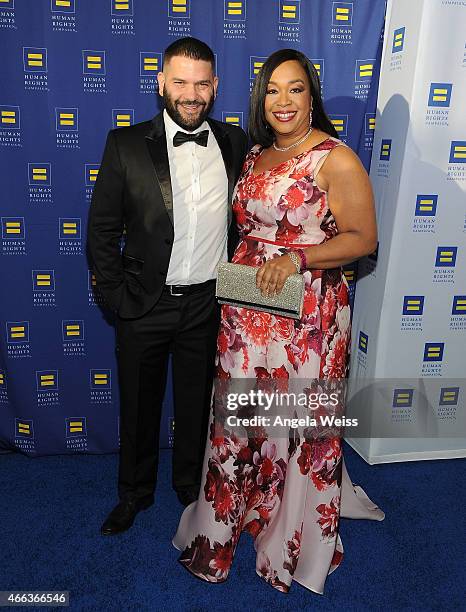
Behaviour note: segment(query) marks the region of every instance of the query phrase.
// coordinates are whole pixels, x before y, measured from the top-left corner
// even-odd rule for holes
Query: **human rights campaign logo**
[[[365,135],[368,136],[373,136],[375,130],[376,124],[376,118],[375,113],[366,113],[365,116]]]
[[[26,419],[15,418],[15,437],[33,439],[34,437],[34,433],[33,420],[29,419],[25,420]]]
[[[38,163],[28,163],[28,177],[30,186],[51,186],[51,162],[40,162]]]
[[[394,390],[392,404],[392,408],[411,408],[413,404],[413,400],[414,390],[410,388],[398,388]]]
[[[228,124],[243,128],[243,112],[241,111],[236,112],[234,111],[229,112],[223,111],[222,114],[222,121]]]
[[[425,296],[416,296],[408,295],[404,297],[403,302],[403,306],[402,315],[408,315],[413,316],[415,315],[419,316],[423,314]]]
[[[48,292],[55,291],[55,281],[54,270],[32,270],[32,276],[33,292],[39,292],[46,291]]]
[[[51,0],[51,10],[56,13],[66,13],[70,14],[75,13],[75,0]]]
[[[86,187],[94,187],[99,172],[100,166],[99,164],[95,164],[85,163],[85,183]]]
[[[56,126],[57,132],[78,132],[78,108],[59,108],[55,108]]]
[[[443,360],[445,343],[441,342],[435,343],[425,343],[424,348],[423,362],[440,362]]]
[[[451,102],[452,89],[453,85],[450,83],[431,83],[430,89],[429,91],[428,106],[433,107],[449,107]]]
[[[339,27],[351,27],[353,20],[353,3],[341,2],[333,2],[332,15],[332,25]]]
[[[70,342],[80,340],[84,340],[84,322],[81,320],[62,320],[62,334],[64,342]]]
[[[380,154],[380,161],[387,161],[387,163],[390,159],[392,146],[392,140],[390,139],[382,139],[381,143]]]
[[[406,28],[402,27],[395,30],[393,36],[392,49],[392,53],[398,53],[403,51],[405,38],[405,34]]]
[[[111,12],[112,16],[118,17],[119,16],[133,16],[133,0],[112,0]]]
[[[375,60],[371,59],[372,60],[356,60],[355,80],[359,83],[368,82],[372,80],[374,70]]]
[[[459,387],[445,387],[440,389],[439,406],[453,406],[458,404],[459,396]]]
[[[60,240],[81,239],[81,218],[59,218],[59,236]]]
[[[111,370],[107,369],[90,369],[90,386],[91,390],[102,391],[111,389]]]
[[[45,370],[43,371],[36,371],[36,383],[38,392],[49,391],[59,391],[58,380],[58,370]]]
[[[154,52],[140,52],[140,76],[152,76],[162,70],[162,54]]]
[[[250,80],[254,80],[267,59],[267,57],[261,56],[250,56]]]
[[[25,226],[24,217],[2,217],[2,238],[5,240],[25,240]]]
[[[177,19],[189,19],[191,10],[191,0],[168,0],[168,14],[170,18]]]
[[[20,343],[29,343],[29,321],[17,321],[11,322],[11,321],[6,323],[6,327],[7,341],[9,344]]]
[[[36,73],[41,72],[47,72],[47,48],[23,47],[23,56],[24,72],[32,72]]]
[[[368,335],[361,331],[360,331],[359,335],[358,348],[362,353],[367,354],[368,350],[368,339],[369,341]]]
[[[286,24],[300,24],[301,8],[301,0],[279,0],[279,23]]]
[[[427,216],[431,217],[436,215],[437,210],[438,198],[438,194],[418,194],[416,198],[415,215],[418,216]]]
[[[87,435],[87,430],[86,417],[67,417],[66,420],[66,437],[69,438],[85,436]]]
[[[1,9],[7,9],[12,10],[15,8],[14,5],[14,0],[1,0]]]
[[[458,296],[454,296],[452,306],[452,315],[459,315],[466,316],[466,295],[456,295]]]
[[[84,50],[82,51],[83,61],[83,75],[105,75],[106,73],[105,51]]]
[[[153,94],[158,90],[157,75],[162,69],[162,53],[158,52],[150,52],[140,52],[140,65],[139,69],[140,73],[140,93],[145,94]]]
[[[12,129],[19,130],[20,128],[20,106],[0,105],[0,128],[4,130],[8,130]]]
[[[329,117],[338,134],[339,137],[346,137],[348,134],[348,115],[342,115],[330,114]]]
[[[130,126],[134,124],[134,109],[112,109],[112,118],[113,128],[126,127]]]
[[[247,0],[224,0],[224,17],[225,21],[246,21],[246,4]]]
[[[458,247],[454,246],[441,246],[437,248],[435,264],[436,267],[455,267],[456,263]]]
[[[451,141],[450,155],[449,162],[457,164],[466,164],[466,141]]]

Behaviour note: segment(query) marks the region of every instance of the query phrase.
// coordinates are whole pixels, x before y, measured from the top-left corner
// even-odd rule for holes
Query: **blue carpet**
[[[256,575],[252,540],[246,533],[242,536],[228,581],[221,584],[207,584],[188,573],[177,561],[178,552],[170,545],[182,508],[170,486],[171,452],[162,451],[156,504],[138,516],[132,530],[117,537],[99,536],[100,524],[116,501],[117,455],[54,456],[31,459],[17,454],[1,456],[0,487],[0,548],[2,555],[0,567],[0,590],[70,590],[70,609],[104,612],[178,610],[215,612],[224,609],[240,612],[281,610],[350,611],[412,611],[464,610],[465,500],[466,460],[431,461],[369,466],[347,445],[345,455],[349,472],[354,482],[360,483],[387,515],[383,522],[343,520],[340,531],[345,550],[344,563],[327,579],[325,596],[317,595],[294,583],[289,594],[278,593]]]

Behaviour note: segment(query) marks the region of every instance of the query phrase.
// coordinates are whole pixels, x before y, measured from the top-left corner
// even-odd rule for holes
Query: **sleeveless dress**
[[[325,579],[342,561],[343,549],[338,530],[340,516],[383,521],[384,514],[367,496],[361,488],[351,483],[343,461],[340,437],[311,440],[302,432],[294,432],[290,438],[270,437],[262,430],[253,437],[240,438],[217,421],[212,408],[199,499],[184,510],[173,543],[181,552],[180,562],[195,575],[210,582],[222,582],[227,578],[242,530],[252,534],[257,555],[256,572],[279,591],[287,592],[293,579],[316,593],[323,593]],[[341,379],[347,376],[350,341],[350,313],[347,282],[341,268],[305,271],[305,298],[302,318],[298,321],[250,309],[223,305],[217,347],[216,378],[297,379]],[[294,247],[318,245],[339,233],[325,194],[316,184],[315,177],[330,151],[337,146],[347,146],[330,136],[322,143],[264,172],[254,173],[255,163],[262,149],[259,145],[253,146],[246,159],[233,196],[233,208],[241,238],[234,255],[233,262],[256,267]]]

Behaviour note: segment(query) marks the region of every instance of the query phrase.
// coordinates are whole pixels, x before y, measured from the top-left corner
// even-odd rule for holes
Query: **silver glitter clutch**
[[[238,264],[222,262],[218,267],[218,273],[216,285],[216,295],[219,303],[233,306],[268,312],[279,316],[300,319],[302,314],[304,295],[304,277],[300,274],[293,274],[288,277],[281,292],[277,295],[272,297],[264,297],[256,286],[256,280],[257,268]]]

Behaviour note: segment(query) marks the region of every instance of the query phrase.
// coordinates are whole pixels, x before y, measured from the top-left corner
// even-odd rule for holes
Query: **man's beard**
[[[182,102],[175,100],[170,96],[165,86],[163,94],[163,98],[167,112],[171,118],[178,126],[187,131],[194,131],[202,124],[211,111],[214,101],[213,95],[208,103],[207,103],[202,100],[185,100]],[[192,105],[197,104],[202,109],[199,115],[194,115],[191,117],[186,117],[182,115],[178,109],[179,106],[188,105]]]

